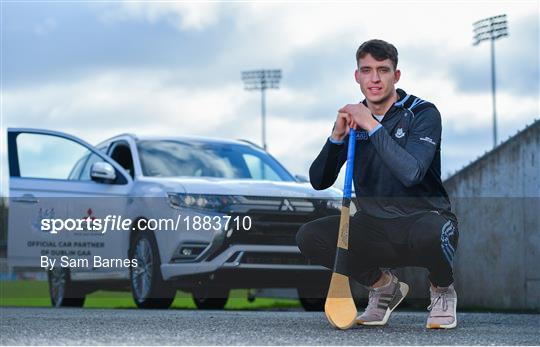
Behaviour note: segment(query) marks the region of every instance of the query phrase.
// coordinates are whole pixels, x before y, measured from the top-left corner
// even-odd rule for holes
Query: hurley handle
[[[356,130],[350,127],[349,136],[348,148],[347,157],[346,168],[344,186],[344,197],[343,195],[344,200],[349,198],[349,203],[352,193],[352,180],[354,164],[355,149],[356,141]]]

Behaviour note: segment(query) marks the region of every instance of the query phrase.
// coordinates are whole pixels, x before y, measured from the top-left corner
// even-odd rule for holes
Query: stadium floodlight
[[[477,45],[483,41],[490,40],[491,44],[491,70],[492,92],[493,125],[493,139],[494,147],[497,147],[497,132],[496,109],[496,86],[495,63],[495,46],[494,41],[502,37],[508,36],[506,14],[504,14],[483,19],[473,23],[474,37],[473,45]]]
[[[261,105],[262,127],[262,144],[264,149],[267,150],[266,137],[266,106],[265,93],[266,89],[279,89],[279,83],[282,75],[281,70],[277,69],[272,70],[262,70],[242,71],[242,79],[245,84],[245,90],[251,91],[252,90],[261,90]]]

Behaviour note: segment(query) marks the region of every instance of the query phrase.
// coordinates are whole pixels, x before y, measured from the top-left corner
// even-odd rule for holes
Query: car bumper
[[[229,247],[217,256],[207,261],[195,262],[162,264],[161,268],[163,279],[185,285],[208,283],[213,285],[234,288],[298,287],[303,286],[316,287],[327,284],[331,274],[329,270],[321,266],[308,264],[296,246],[283,246],[236,244]]]

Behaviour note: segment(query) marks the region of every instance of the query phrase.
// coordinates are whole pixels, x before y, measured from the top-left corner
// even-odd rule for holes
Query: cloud
[[[46,35],[54,31],[57,27],[57,23],[55,19],[51,18],[46,18],[43,22],[39,23],[34,26],[34,32],[38,35]]]
[[[223,28],[209,27],[202,35],[197,29],[183,32],[162,19],[152,23],[145,20],[124,19],[106,22],[99,19],[108,11],[113,11],[110,3],[75,3],[64,2],[53,7],[50,3],[11,3],[5,4],[3,22],[3,82],[6,87],[21,87],[60,81],[77,80],[88,74],[99,73],[105,70],[148,69],[180,69],[191,73],[191,79],[195,81],[210,80],[210,74],[222,80],[230,76],[214,73],[208,69],[222,50],[218,34]],[[36,35],[33,28],[38,27],[42,31],[47,18],[54,18],[56,29],[44,35]],[[209,71],[203,78],[198,77]]]
[[[55,35],[41,40],[29,38],[14,30],[16,20],[24,24],[44,21],[27,6],[11,4],[6,18],[5,71],[4,81],[6,85],[75,78],[80,78],[81,74],[113,69],[183,69],[186,77],[201,86],[237,80],[240,70],[256,68],[283,68],[285,78],[296,88],[313,89],[333,81],[332,76],[342,74],[349,77],[354,67],[354,51],[363,40],[374,37],[386,38],[399,48],[402,62],[407,69],[423,69],[431,75],[441,69],[441,77],[455,79],[458,87],[466,92],[476,92],[489,85],[488,52],[482,47],[472,47],[472,22],[482,16],[505,11],[509,13],[510,37],[501,40],[499,67],[500,87],[533,94],[535,78],[517,82],[522,76],[538,76],[538,40],[530,40],[531,35],[537,35],[538,25],[532,16],[526,14],[532,7],[519,2],[512,6],[499,2],[454,6],[447,3],[427,3],[416,7],[408,3],[362,3],[315,4],[152,2],[121,2],[89,4],[64,4],[56,7],[37,5],[45,18],[55,16],[57,23],[65,23],[62,30],[55,29]],[[511,50],[503,46],[512,43]],[[511,55],[505,59],[504,51]]]
[[[4,111],[6,125],[26,126],[74,130],[80,134],[90,134],[93,139],[97,133],[101,135],[133,129],[145,132],[151,130],[161,132],[172,132],[166,129],[187,129],[193,133],[206,132],[219,127],[236,116],[235,111],[240,101],[238,97],[242,91],[239,85],[223,86],[213,90],[209,89],[200,90],[175,85],[171,86],[166,83],[167,79],[155,71],[132,71],[126,72],[106,72],[74,81],[45,84],[30,88],[7,90],[4,95]],[[25,114],[22,119],[16,115]]]
[[[101,19],[106,22],[134,20],[144,20],[150,23],[155,23],[162,20],[175,27],[181,30],[192,30],[199,31],[205,29],[209,26],[213,25],[217,22],[220,4],[213,2],[143,2],[121,1],[117,5],[110,7],[101,14]]]

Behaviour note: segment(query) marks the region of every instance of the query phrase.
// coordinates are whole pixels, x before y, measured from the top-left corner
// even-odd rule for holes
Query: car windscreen
[[[143,175],[157,177],[209,177],[233,179],[250,179],[276,181],[294,181],[293,177],[278,163],[270,156],[261,151],[256,150],[246,145],[195,142],[189,143],[183,141],[167,140],[141,140],[137,144]]]

